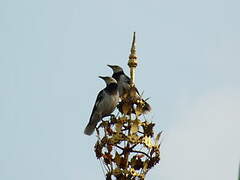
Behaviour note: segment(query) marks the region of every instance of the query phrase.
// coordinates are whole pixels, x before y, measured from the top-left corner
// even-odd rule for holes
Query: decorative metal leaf
[[[135,120],[132,124],[131,126],[131,130],[130,130],[132,134],[137,133],[139,129],[139,123],[140,125],[139,120]]]
[[[128,115],[131,111],[131,104],[127,103],[124,103],[122,106],[122,110],[125,115]]]
[[[115,129],[117,133],[120,133],[123,125],[121,122],[119,122],[115,124]]]

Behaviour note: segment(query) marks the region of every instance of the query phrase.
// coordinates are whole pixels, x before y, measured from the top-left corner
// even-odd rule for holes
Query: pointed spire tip
[[[136,32],[134,32],[133,35],[132,45],[131,50],[132,51],[136,51]],[[132,53],[133,53],[134,52],[132,52]]]

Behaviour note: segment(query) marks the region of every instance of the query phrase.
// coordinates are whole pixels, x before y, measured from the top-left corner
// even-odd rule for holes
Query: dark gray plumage
[[[112,77],[117,80],[118,84],[119,96],[122,97],[127,93],[129,92],[130,88],[131,79],[126,75],[121,67],[117,65],[108,65],[113,71],[113,73]],[[144,109],[144,113],[146,113],[150,111],[151,111],[151,106],[145,101],[144,100],[145,104]],[[140,95],[137,89],[136,88],[137,94],[139,97],[140,99]]]
[[[104,77],[98,76],[101,78],[105,81],[106,85],[106,87],[102,90],[100,91],[98,95],[93,109],[91,114],[89,122],[84,131],[85,134],[87,135],[91,135],[94,131],[96,127],[98,122],[104,117],[108,116],[113,112],[117,105],[119,101],[119,97],[118,86],[117,82],[114,78],[110,77]]]

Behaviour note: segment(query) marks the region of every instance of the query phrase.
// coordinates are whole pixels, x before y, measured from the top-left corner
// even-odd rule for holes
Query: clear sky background
[[[119,64],[128,72],[127,62],[133,30],[137,32],[137,51],[139,58],[139,63],[136,82],[139,89],[144,92],[144,97],[151,97],[150,102],[153,108],[153,112],[147,116],[156,123],[156,131],[164,130],[164,134],[160,164],[150,171],[147,180],[237,180],[238,168],[240,157],[240,22],[240,0],[171,0],[167,1],[155,0],[101,0],[67,0],[7,0],[0,2],[0,180],[81,180],[104,179],[99,163],[96,159],[93,150],[96,137],[83,135],[83,131],[88,121],[97,94],[106,84],[96,76],[103,75],[111,75],[111,71],[105,64]]]

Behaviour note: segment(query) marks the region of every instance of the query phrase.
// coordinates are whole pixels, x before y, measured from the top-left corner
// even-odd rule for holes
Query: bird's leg
[[[118,112],[116,116],[117,118],[119,116],[120,112]]]
[[[115,115],[113,114],[111,114],[109,115],[111,120],[115,118]]]
[[[103,118],[110,117],[110,119],[114,119],[115,117],[115,115],[114,114],[111,114],[107,115]]]
[[[106,115],[105,117],[110,117],[108,116],[112,117],[116,117],[115,116],[114,114],[108,114],[110,115]]]

